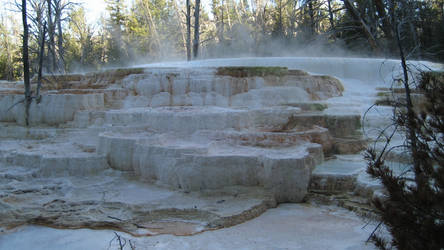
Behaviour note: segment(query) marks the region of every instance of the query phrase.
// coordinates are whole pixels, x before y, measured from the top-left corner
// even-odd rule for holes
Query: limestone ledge
[[[306,73],[293,70],[281,75],[274,75],[235,77],[224,75],[217,75],[214,68],[203,68],[198,70],[174,68],[164,69],[149,68],[145,69],[122,69],[82,75],[51,76],[45,81],[41,102],[33,101],[30,107],[30,123],[34,125],[43,124],[58,125],[72,121],[77,116],[87,119],[85,111],[93,112],[99,110],[119,109],[121,113],[125,113],[134,108],[164,107],[179,106],[209,106],[243,108],[250,109],[280,106],[285,106],[296,103],[308,103],[315,100],[323,100],[333,97],[341,96],[344,89],[340,81],[335,78],[327,76],[313,76]],[[25,110],[23,102],[23,96],[16,93],[22,91],[21,85],[16,85],[16,89],[10,88],[0,93],[0,122],[14,122],[23,126],[25,117]]]
[[[194,191],[198,190],[215,189],[233,185],[256,186],[261,186],[271,190],[278,202],[300,202],[305,196],[312,170],[317,162],[321,162],[323,157],[322,147],[318,144],[314,144],[302,141],[291,147],[277,149],[239,146],[216,142],[202,138],[186,139],[173,138],[140,133],[128,134],[102,133],[100,137],[97,152],[106,157],[110,166],[116,169],[133,172],[142,179],[175,188]]]
[[[171,107],[149,108],[137,108],[122,110],[113,110],[105,112],[99,117],[99,122],[105,126],[117,126],[143,124],[155,131],[162,132],[175,132],[188,133],[200,130],[213,130],[232,129],[239,130],[247,128],[261,130],[276,130],[286,123],[291,116],[300,113],[300,109],[293,107],[280,107],[251,109],[243,108],[236,109],[211,106],[205,107]],[[89,115],[84,118],[89,125],[98,122],[97,119]],[[75,117],[79,120],[83,117]],[[78,120],[78,123],[83,122]]]
[[[130,106],[131,102],[151,107],[166,106],[181,106],[185,105],[200,106],[204,105],[231,106],[265,106],[284,105],[291,103],[325,99],[341,95],[343,90],[341,82],[335,78],[327,76],[313,76],[306,73],[302,74],[294,74],[290,73],[277,76],[272,75],[258,76],[246,75],[242,77],[215,74],[213,69],[203,70],[198,73],[188,69],[180,69],[166,71],[165,69],[146,69],[145,74],[130,76],[122,80],[122,86],[132,92],[137,99],[131,96],[125,105]]]
[[[86,94],[82,95],[72,94],[47,94],[42,96],[40,103],[32,102],[29,112],[30,125],[42,124],[55,125],[74,120],[74,115],[78,110],[95,109],[104,109],[104,96],[102,92],[97,94]],[[25,109],[22,95],[0,95],[0,122],[14,122],[23,126],[25,122]]]
[[[35,176],[46,177],[80,176],[85,176],[94,175],[107,168],[108,166],[106,159],[102,156],[91,154],[80,154],[58,155],[44,154],[29,152],[6,152],[0,152],[1,160],[4,164],[19,166],[24,166],[33,169]]]
[[[135,181],[132,177],[113,171],[102,171],[100,176],[74,177],[76,176],[43,178],[34,175],[32,169],[16,166],[5,166],[0,164],[0,227],[10,229],[23,225],[32,224],[42,225],[59,228],[71,228],[110,229],[126,232],[136,236],[149,236],[162,234],[185,235],[193,235],[204,231],[233,226],[259,216],[269,208],[276,206],[276,202],[268,192],[262,189],[237,186],[225,187],[221,189],[187,193],[165,189],[146,183]]]

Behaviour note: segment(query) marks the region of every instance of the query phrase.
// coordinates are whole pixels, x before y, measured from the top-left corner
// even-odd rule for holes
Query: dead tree
[[[360,24],[361,27],[367,39],[370,46],[375,52],[379,53],[379,47],[377,41],[375,37],[372,33],[370,28],[366,22],[356,9],[352,3],[348,0],[342,0],[344,4],[345,7],[355,21]]]
[[[401,36],[402,29],[408,28],[406,22],[397,15],[404,10],[395,6],[395,1],[390,1],[390,12],[392,29],[399,51],[403,75],[398,79],[402,82],[405,98],[393,102],[398,110],[394,113],[395,131],[399,128],[406,136],[406,141],[402,144],[409,156],[410,166],[398,174],[385,163],[387,154],[394,148],[389,148],[390,141],[395,132],[388,138],[385,146],[378,154],[375,149],[369,149],[366,156],[368,163],[367,172],[374,178],[380,180],[386,191],[384,197],[374,197],[373,202],[376,212],[381,221],[370,237],[380,249],[395,249],[405,250],[428,249],[443,249],[444,219],[444,184],[444,115],[443,88],[444,78],[441,72],[422,72],[421,80],[416,90],[424,95],[424,103],[414,107],[411,94],[412,92],[410,84],[414,83],[414,79],[408,77],[411,73],[407,64],[406,50],[402,42],[406,42]],[[377,229],[383,224],[393,237],[389,238],[378,234]]]
[[[65,53],[63,45],[64,41],[63,34],[62,23],[64,20],[62,16],[64,11],[71,5],[73,5],[73,3],[69,1],[66,2],[62,0],[53,0],[53,4],[55,25],[57,26],[57,57],[58,55],[57,61],[57,65],[58,69],[61,73],[65,73],[65,63],[64,56]]]
[[[59,9],[55,9],[56,17],[56,21],[58,33],[57,32],[58,40],[57,38],[58,48],[58,67],[62,74],[63,73],[64,73],[65,66],[64,61],[64,57],[63,38],[62,26],[61,21],[62,23],[61,16],[61,10]]]
[[[48,33],[48,56],[50,59],[50,66],[49,71],[51,72],[55,72],[57,67],[56,55],[55,46],[55,28],[53,20],[52,4],[52,0],[47,0],[47,13]]]
[[[27,8],[30,39],[33,37],[33,33],[37,44],[41,44],[43,31],[44,23],[46,23],[46,15],[47,17],[46,8],[46,1],[36,0],[29,0]],[[32,51],[32,47],[30,53],[39,53],[36,51]],[[30,12],[34,14],[29,14]]]
[[[25,88],[25,122],[26,126],[29,126],[29,109],[31,104],[32,98],[31,88],[30,83],[30,72],[29,65],[28,42],[28,36],[29,36],[28,32],[27,13],[26,4],[26,0],[22,0],[22,6],[21,6],[23,26],[23,49],[22,53],[23,59],[24,84]]]
[[[46,23],[45,21],[43,29],[43,33],[41,35],[42,39],[41,40],[39,55],[38,74],[37,84],[36,97],[37,103],[39,103],[41,99],[40,92],[41,87],[42,83],[42,78],[43,62],[45,46],[46,27]]]
[[[224,46],[225,44],[225,37],[224,39],[225,28],[224,5],[225,4],[224,0],[222,0],[221,3],[221,20],[220,29],[218,30],[218,34],[220,43]]]
[[[195,10],[194,15],[195,19],[194,32],[193,51],[193,55],[195,59],[198,57],[199,43],[199,35],[200,26],[199,22],[200,14],[200,0],[196,0],[195,5]]]
[[[280,39],[282,38],[284,33],[283,14],[283,9],[284,7],[282,1],[284,0],[278,0],[276,6],[277,10],[276,27],[276,36]]]
[[[308,3],[308,10],[310,18],[310,35],[313,36],[314,36],[315,32],[315,22],[314,11],[313,0],[309,0]]]
[[[330,26],[332,31],[335,31],[334,19],[333,15],[333,11],[331,5],[331,0],[327,0],[327,4],[328,8],[329,18]]]
[[[190,0],[186,0],[186,16],[187,34],[186,44],[187,54],[187,61],[190,61],[191,59],[191,9]]]

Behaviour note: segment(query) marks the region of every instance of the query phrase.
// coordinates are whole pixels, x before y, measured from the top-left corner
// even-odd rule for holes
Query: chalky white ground
[[[137,249],[294,249],[317,250],[359,250],[376,249],[373,245],[365,242],[375,225],[367,224],[354,214],[344,209],[328,206],[318,206],[306,204],[283,204],[276,208],[269,210],[257,218],[239,225],[214,231],[208,231],[192,236],[178,236],[164,235],[134,238],[124,233],[118,233],[123,237],[135,243]],[[15,232],[0,235],[0,250],[21,249],[47,250],[58,249],[117,249],[118,245],[113,231],[107,230],[90,230],[86,229],[74,230],[59,230],[50,228],[34,226],[20,227]]]
[[[126,218],[138,213],[142,220],[146,214],[140,215],[141,208],[136,206],[149,204],[147,210],[166,209],[177,207],[189,209],[195,207],[202,212],[201,218],[211,215],[216,219],[225,216],[235,216],[256,206],[260,206],[264,211],[271,205],[263,205],[270,198],[249,188],[242,191],[229,190],[215,196],[208,194],[204,196],[169,190],[138,182],[121,175],[118,171],[109,169],[98,176],[88,176],[104,170],[100,168],[105,157],[90,157],[90,152],[102,140],[103,148],[107,149],[107,143],[121,143],[122,148],[108,149],[116,156],[114,160],[115,168],[125,170],[125,150],[132,137],[139,138],[142,134],[126,134],[118,129],[113,130],[113,124],[127,124],[139,119],[142,123],[153,122],[137,109],[139,100],[126,99],[124,105],[134,107],[123,114],[111,111],[105,115],[104,120],[109,123],[112,137],[104,133],[99,139],[95,130],[96,124],[87,124],[89,133],[42,127],[30,132],[45,137],[53,137],[58,133],[62,134],[43,145],[38,142],[1,139],[0,144],[0,157],[3,151],[7,152],[13,164],[30,166],[35,164],[39,170],[10,166],[0,168],[0,195],[10,196],[11,207],[0,205],[0,209],[14,211],[14,204],[30,198],[36,199],[29,202],[35,208],[49,204],[50,211],[64,211],[58,198],[70,200],[72,208],[82,203],[81,211],[88,211],[84,217],[95,216],[103,211],[90,209],[89,201],[93,200],[104,207],[105,211],[117,218]],[[304,204],[285,204],[269,210],[256,218],[235,226],[214,231],[207,231],[191,236],[161,235],[135,238],[119,231],[119,234],[134,241],[138,249],[373,249],[372,245],[364,244],[374,226],[369,225],[363,229],[365,222],[353,213],[337,207],[329,207]],[[390,80],[397,71],[398,61],[372,59],[327,58],[248,58],[244,59],[226,59],[144,65],[146,67],[185,67],[244,66],[285,66],[291,69],[302,69],[314,74],[333,75],[341,80],[345,88],[342,96],[323,100],[329,107],[322,114],[331,115],[356,114],[361,116],[376,99],[377,87],[390,87]],[[0,233],[0,249],[107,249],[114,236],[113,231],[80,229],[76,230],[65,230],[34,226],[24,226],[14,230]],[[357,181],[357,186],[366,189],[379,186],[364,173],[365,164],[361,155],[341,155],[316,167],[312,175],[325,176],[343,176]],[[197,153],[193,160],[199,160],[199,152],[204,149],[222,156],[227,153],[222,145],[212,148],[201,135],[198,141],[189,140],[185,141],[173,140],[175,144],[162,151],[173,155],[187,147],[192,147]],[[177,123],[152,124],[159,129],[192,130],[202,125],[198,119],[191,120],[187,118],[195,108],[173,117]],[[365,121],[368,128],[378,128],[390,123],[391,108],[380,107],[367,114]],[[5,126],[0,133],[0,137],[21,137],[24,130],[14,126]],[[102,107],[103,103],[94,99],[98,95],[90,95],[79,101],[72,99],[72,103],[88,103],[84,108]],[[199,107],[200,113],[223,116],[226,111],[224,107]],[[262,155],[262,151],[250,151],[243,146],[244,153],[235,148],[229,148],[230,153],[239,152],[245,155]],[[199,221],[190,228],[186,228],[184,235],[202,231]],[[273,109],[273,115],[278,110],[286,117],[286,112],[298,114],[298,109]],[[133,149],[154,150],[149,143],[140,143]],[[38,119],[48,122],[59,122],[42,113]],[[289,148],[293,155],[303,157],[306,151],[298,153],[298,148]],[[123,202],[133,208],[129,212],[114,202]],[[149,112],[150,117],[162,118],[161,113]],[[166,144],[172,141],[167,136],[158,139]],[[267,157],[273,159],[274,151],[266,149]],[[83,173],[79,172],[78,162],[89,163],[82,166]],[[211,129],[217,130],[220,124],[211,122]],[[245,111],[227,109],[231,115]],[[378,131],[366,130],[371,138]],[[238,197],[238,193],[247,193],[248,198]],[[74,122],[83,122],[80,113]],[[220,126],[231,126],[232,119]],[[162,102],[169,99],[158,95]],[[37,209],[31,209],[29,213],[38,213]],[[238,124],[243,124],[241,114]],[[282,157],[284,150],[276,153]],[[117,248],[114,240],[111,248]],[[97,131],[102,132],[98,123]],[[247,103],[253,107],[257,103]],[[193,143],[200,146],[194,149]],[[105,221],[110,218],[98,218]],[[123,139],[118,134],[125,134]],[[269,101],[261,96],[262,100]]]

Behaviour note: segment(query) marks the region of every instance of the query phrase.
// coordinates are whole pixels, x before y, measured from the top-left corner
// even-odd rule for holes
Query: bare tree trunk
[[[43,32],[41,36],[42,37],[40,46],[39,57],[38,74],[37,89],[36,93],[37,103],[39,103],[41,99],[40,92],[41,87],[42,83],[42,75],[43,61],[45,45],[46,27],[46,22],[44,23]]]
[[[60,22],[58,22],[58,53],[59,57],[58,61],[59,69],[63,73],[65,73],[65,68],[64,53],[63,42],[63,38],[62,27]]]
[[[309,0],[308,5],[309,9],[310,23],[310,32],[312,36],[315,34],[315,24],[314,15],[313,0]]]
[[[328,7],[329,19],[330,24],[331,28],[331,30],[333,30],[334,32],[335,28],[334,21],[333,13],[331,5],[331,0],[327,0]]]
[[[195,5],[195,11],[194,15],[195,19],[194,32],[193,51],[193,55],[195,59],[198,57],[199,51],[199,37],[200,27],[199,23],[200,11],[200,0],[196,0]]]
[[[282,8],[283,8],[282,5],[282,0],[279,0],[278,5],[278,25],[277,23],[278,27],[278,37],[281,38],[283,37],[283,25]]]
[[[405,91],[406,103],[407,115],[406,117],[407,131],[406,131],[410,146],[412,155],[413,164],[415,175],[415,180],[418,190],[422,188],[426,185],[431,185],[423,182],[425,180],[423,171],[421,169],[421,165],[419,159],[420,157],[418,147],[418,139],[415,132],[415,128],[417,128],[415,117],[416,117],[415,112],[413,109],[413,103],[411,99],[411,92],[409,84],[409,80],[408,69],[405,55],[400,36],[399,24],[398,23],[395,16],[395,4],[394,0],[391,0],[389,7],[390,12],[393,31],[395,35],[401,61],[403,72],[403,83]]]
[[[58,40],[57,38],[58,45],[58,67],[61,72],[61,73],[65,73],[65,65],[64,56],[63,39],[62,22],[61,18],[62,13],[61,6],[58,6],[55,13],[56,15],[56,21],[58,32]],[[60,2],[58,2],[58,5],[60,5]]]
[[[266,16],[267,14],[267,4],[265,4],[263,8],[262,15],[262,32],[265,38],[266,34],[266,24],[267,20]]]
[[[56,63],[55,43],[54,32],[54,25],[52,19],[53,18],[51,0],[47,0],[47,9],[48,29],[48,33],[49,37],[48,46],[48,57],[49,55],[51,59],[50,66],[50,70],[51,72],[55,72],[57,66]]]
[[[404,78],[403,82],[404,86],[406,99],[407,117],[407,122],[408,126],[407,135],[410,142],[411,151],[412,153],[413,165],[415,172],[415,181],[418,185],[417,186],[418,189],[422,189],[426,185],[430,185],[425,182],[426,178],[424,178],[424,174],[422,170],[418,159],[421,157],[418,150],[418,140],[414,128],[417,127],[415,119],[415,113],[413,109],[413,104],[411,98],[411,92],[409,84],[408,68],[406,62],[405,56],[400,37],[400,33],[397,22],[392,22],[395,28],[394,32],[395,32],[400,55]]]
[[[28,28],[27,19],[26,0],[22,0],[22,10],[23,32],[23,52],[22,50],[23,56],[23,65],[24,75],[25,97],[25,122],[26,126],[29,126],[29,110],[32,99],[31,94],[30,78],[29,65],[28,42]]]
[[[350,1],[351,0],[341,0],[343,1],[346,8],[352,16],[354,20],[358,22],[361,26],[362,29],[367,37],[368,42],[371,47],[375,52],[379,53],[379,47],[378,47],[376,39],[372,33],[370,29],[364,20],[360,15],[353,5]]]
[[[191,59],[191,9],[190,0],[186,0],[186,7],[187,11],[186,15],[187,31],[187,39],[186,43],[187,55],[187,61],[190,61]]]

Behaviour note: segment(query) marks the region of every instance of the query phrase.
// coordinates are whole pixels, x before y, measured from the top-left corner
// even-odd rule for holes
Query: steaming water
[[[324,112],[328,114],[358,114],[363,115],[375,101],[378,87],[391,87],[394,78],[400,77],[400,62],[396,60],[353,58],[319,58],[297,57],[285,57],[283,58],[248,58],[203,60],[188,62],[175,62],[140,65],[136,67],[161,68],[171,67],[203,69],[208,67],[229,66],[280,66],[292,69],[301,69],[313,74],[330,75],[336,77],[341,80],[345,88],[343,96],[327,100],[328,108]],[[28,248],[41,249],[58,249],[62,247],[69,249],[86,249],[94,246],[98,249],[107,247],[109,241],[113,236],[112,231],[99,231],[83,230],[69,231],[57,230],[34,227],[24,228],[13,234],[0,236],[0,249]],[[215,234],[220,233],[220,237],[216,237],[209,232],[197,238],[175,238],[171,236],[156,238],[142,239],[147,240],[170,242],[175,241],[177,246],[185,247],[186,241],[192,241],[199,246],[206,245],[210,242],[214,248],[224,248],[214,239],[233,239],[233,235],[241,235],[247,232],[254,232],[259,227],[252,224],[257,222],[244,223],[245,228],[241,229],[242,233],[229,231],[231,229],[215,231]],[[292,230],[301,227],[293,226],[286,231],[281,231],[267,233],[266,237],[271,237],[269,241],[271,246],[287,241],[291,244],[289,239],[295,239],[294,235],[298,235],[296,244],[303,242],[325,242],[324,248],[328,246],[337,249],[345,249],[344,240],[331,242],[326,242],[323,237],[310,238],[301,234],[284,235]],[[374,136],[377,129],[384,125],[389,124],[392,111],[391,107],[379,107],[370,111],[366,117],[365,123],[369,125],[367,131],[369,136]],[[409,63],[414,70],[427,69],[443,69],[442,65],[435,64],[428,62],[415,61]],[[349,249],[363,249],[361,239],[365,240],[369,233],[359,233],[363,235],[353,236],[352,243],[357,245]],[[307,208],[301,217],[311,220],[306,223],[314,223],[310,218],[318,218],[320,211],[316,215],[310,214],[313,210]],[[350,223],[350,217],[345,220],[334,221],[332,228],[327,230],[329,234],[337,228],[338,224]],[[284,219],[288,220],[287,214],[294,214],[296,210],[287,210],[283,207],[273,210],[285,215]],[[269,215],[272,211],[267,213],[265,217],[257,218],[259,222],[269,217],[275,222],[276,214]],[[241,242],[248,248],[254,249],[258,246],[250,242]],[[351,232],[346,231],[338,238],[349,239]],[[251,239],[267,238],[260,233],[252,235]],[[361,228],[357,219],[352,226]],[[276,229],[281,229],[285,223],[281,223]],[[317,235],[317,231],[308,235]],[[326,221],[321,225],[329,225]]]
[[[347,78],[359,80],[368,83],[375,83],[380,84],[390,82],[393,75],[398,75],[401,69],[399,60],[383,59],[355,58],[325,57],[327,58],[315,57],[252,57],[248,58],[239,58],[217,59],[200,60],[188,62],[175,62],[159,63],[140,65],[135,67],[186,67],[211,67],[234,66],[277,66],[286,67],[290,69],[301,69],[316,74],[330,75],[340,78]],[[419,69],[433,69],[442,68],[442,65],[435,64],[424,61],[410,61],[410,65],[414,68]]]
[[[370,131],[375,130],[390,123],[392,115],[392,109],[388,107],[377,107],[368,111],[369,107],[373,105],[377,97],[377,88],[383,87],[390,88],[394,83],[394,79],[399,79],[402,75],[402,70],[400,60],[384,59],[356,58],[326,57],[250,57],[248,58],[239,58],[217,59],[200,60],[188,62],[173,62],[139,65],[135,67],[159,68],[166,67],[193,68],[219,67],[228,66],[277,66],[286,67],[289,69],[297,69],[306,71],[313,74],[334,76],[341,80],[345,88],[343,96],[330,99],[326,101],[329,107],[324,112],[331,115],[338,114],[359,114],[366,118],[364,125],[370,128],[367,132],[372,136],[376,135]],[[443,65],[424,61],[409,61],[408,66],[411,71],[410,78],[416,80],[417,73],[422,70],[439,70],[443,69]]]
[[[328,99],[324,102],[329,106],[323,113],[330,115],[339,115],[356,114],[361,115],[362,119],[363,132],[364,138],[373,140],[379,136],[383,128],[387,128],[392,124],[393,108],[386,106],[374,106],[375,101],[377,100],[378,88],[402,87],[397,79],[402,79],[402,69],[400,60],[386,59],[354,58],[326,57],[324,58],[318,57],[270,57],[264,58],[252,57],[250,58],[239,58],[217,59],[200,60],[188,62],[174,62],[139,65],[139,67],[158,68],[167,67],[190,68],[194,69],[212,67],[237,66],[278,66],[307,71],[312,74],[321,75],[329,75],[338,78],[343,84],[345,89],[342,96]],[[444,65],[423,61],[409,61],[408,65],[410,72],[411,85],[416,83],[420,71],[435,70],[444,70]],[[391,146],[404,144],[405,137],[403,133],[396,133],[392,140]],[[382,147],[385,142],[381,141],[376,144],[377,147]],[[387,129],[386,134],[390,134],[391,130]]]

